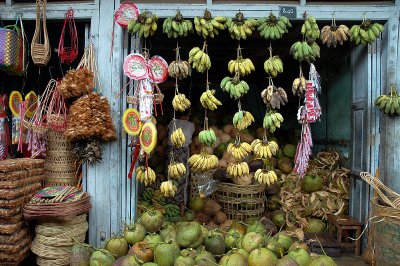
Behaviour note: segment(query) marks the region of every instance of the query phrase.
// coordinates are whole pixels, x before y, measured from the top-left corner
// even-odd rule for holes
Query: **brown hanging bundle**
[[[43,66],[47,65],[47,64],[50,59],[51,55],[51,51],[48,34],[47,30],[46,19],[46,4],[47,0],[36,0],[36,25],[34,35],[32,39],[31,48],[31,53],[32,59],[35,65]],[[41,25],[41,24],[43,24],[43,30]],[[43,31],[43,37],[42,34],[42,29]]]

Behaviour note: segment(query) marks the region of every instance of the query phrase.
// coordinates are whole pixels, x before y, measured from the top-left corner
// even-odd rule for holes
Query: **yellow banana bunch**
[[[172,38],[185,37],[190,33],[193,33],[193,25],[191,21],[192,20],[185,20],[182,15],[180,11],[179,9],[174,17],[165,19],[163,25],[163,32],[167,34],[168,38]]]
[[[254,65],[250,59],[249,58],[245,58],[245,59],[240,56],[238,59],[234,60],[230,60],[228,64],[228,69],[231,74],[236,73],[240,73],[238,74],[242,77],[249,74],[253,71],[255,71],[255,69]]]
[[[316,24],[316,19],[312,16],[308,16],[305,20],[303,25],[302,26],[301,30],[301,34],[305,36],[306,39],[313,42],[320,37],[320,32],[317,22]]]
[[[183,133],[182,128],[176,128],[172,133],[170,138],[172,143],[175,147],[182,147],[185,142],[186,141],[185,136]]]
[[[272,56],[264,62],[264,69],[266,73],[273,77],[275,77],[279,74],[277,73],[283,73],[283,63],[279,56]]]
[[[168,174],[168,178],[174,179],[178,180],[186,174],[186,166],[182,163],[177,162],[173,162],[168,165],[168,171],[167,169]]]
[[[272,11],[269,16],[265,18],[260,19],[259,22],[258,31],[260,32],[260,36],[268,40],[276,40],[282,38],[283,34],[287,33],[288,32],[288,28],[292,26],[290,22],[287,17],[281,15],[278,19],[274,14],[273,16]]]
[[[240,98],[248,92],[249,88],[248,84],[244,80],[240,80],[239,76],[235,76],[234,78],[227,76],[221,81],[220,86],[222,90],[228,93],[229,93],[230,97],[236,100]]]
[[[190,157],[188,161],[189,164],[192,172],[197,173],[207,172],[214,169],[218,166],[218,159],[215,155],[211,154],[208,154],[204,152],[199,153],[201,154],[195,154]]]
[[[143,37],[147,38],[149,36],[153,36],[155,32],[157,29],[157,24],[158,16],[147,11],[146,11],[138,15],[137,20],[131,20],[128,25],[127,29],[131,34],[135,34],[138,33],[139,37]]]
[[[147,167],[147,171],[145,166],[140,166],[136,168],[135,172],[137,181],[145,184],[145,186],[147,186],[153,184],[156,180],[156,175],[154,171],[149,167]]]
[[[274,85],[270,85],[260,93],[263,100],[264,104],[268,105],[273,109],[280,109],[280,107],[285,105],[288,101],[287,95],[284,89],[280,87],[276,88]]]
[[[241,110],[241,111],[236,112],[234,116],[233,117],[233,126],[238,129],[241,130],[245,129],[248,127],[255,121],[253,116],[250,112]]]
[[[251,144],[253,151],[255,155],[262,159],[266,159],[270,158],[276,154],[279,148],[277,143],[274,141],[269,141],[265,139],[263,139],[265,140],[255,139]]]
[[[327,25],[322,28],[320,38],[323,44],[326,44],[328,48],[332,46],[336,48],[337,44],[343,45],[344,42],[348,41],[351,34],[348,27],[345,25],[336,26],[336,24],[334,20],[331,26]]]
[[[320,58],[320,48],[316,42],[314,42],[310,45],[307,41],[297,41],[291,46],[290,51],[294,58],[300,62],[305,61],[310,63],[315,61],[318,58]]]
[[[210,12],[206,9],[204,13],[203,17],[195,17],[194,19],[194,23],[195,29],[198,35],[203,37],[205,40],[208,36],[209,37],[213,38],[219,34],[219,30],[224,30],[225,28],[225,23],[227,19],[225,17],[219,16],[213,18]]]
[[[263,122],[263,126],[264,128],[269,130],[272,133],[274,133],[277,128],[280,128],[280,126],[283,121],[284,120],[282,115],[279,113],[275,111],[268,111],[264,117]]]
[[[384,28],[381,24],[377,23],[372,24],[371,20],[368,19],[363,21],[361,25],[355,25],[350,28],[350,35],[351,33],[350,41],[357,45],[361,43],[363,45],[372,43],[373,42],[379,37],[384,30]]]
[[[217,109],[218,107],[219,106],[223,104],[214,96],[216,91],[207,89],[205,92],[203,92],[200,98],[200,101],[203,107],[204,108],[212,111]]]
[[[307,81],[303,76],[299,76],[301,77],[297,78],[293,81],[292,88],[293,95],[299,95],[297,96],[302,97],[304,94],[306,90],[306,85]]]
[[[169,180],[161,183],[160,188],[161,192],[163,193],[164,197],[174,197],[177,191],[177,186],[173,184],[174,183],[170,180]]]
[[[252,146],[249,144],[245,142],[238,142],[236,143],[232,143],[228,144],[227,151],[229,155],[230,155],[237,160],[242,160],[249,155],[253,150]]]
[[[186,98],[185,94],[183,94],[179,93],[175,95],[172,101],[172,105],[175,110],[178,111],[182,112],[191,107],[191,102]]]
[[[200,73],[202,73],[206,70],[210,69],[211,67],[211,61],[209,56],[205,51],[205,45],[206,47],[205,43],[202,50],[198,47],[194,47],[189,53],[189,58],[188,62],[193,65],[191,66],[195,69]]]
[[[265,169],[259,169],[255,172],[254,177],[254,179],[261,184],[265,184],[265,185],[269,186],[279,180],[275,172],[271,170],[269,171]]]
[[[238,12],[232,20],[232,18],[228,18],[226,22],[227,27],[229,32],[232,39],[241,40],[241,39],[245,40],[248,36],[251,36],[253,31],[259,26],[259,22],[255,19],[245,19],[243,13],[239,12]]]
[[[238,178],[247,175],[249,175],[249,167],[247,163],[248,162],[235,162],[233,163],[229,163],[226,170],[229,175],[235,178]]]
[[[169,66],[168,69],[169,76],[173,78],[177,77],[180,80],[184,79],[190,76],[191,76],[191,67],[189,63],[189,62],[178,59],[177,61],[172,61]]]

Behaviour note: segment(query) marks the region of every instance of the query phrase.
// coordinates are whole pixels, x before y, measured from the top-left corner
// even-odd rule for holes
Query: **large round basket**
[[[236,220],[244,220],[248,218],[260,218],[264,215],[265,207],[265,187],[262,185],[252,185],[242,186],[230,183],[226,183],[220,182],[218,185],[218,189],[216,193],[216,197],[222,207],[222,209],[227,215],[229,219]]]
[[[371,221],[372,226],[373,238],[374,258],[376,262],[376,265],[380,265],[391,266],[399,265],[400,259],[400,209],[391,207],[384,206],[379,203],[377,199],[372,200],[372,213],[371,217],[374,217]]]

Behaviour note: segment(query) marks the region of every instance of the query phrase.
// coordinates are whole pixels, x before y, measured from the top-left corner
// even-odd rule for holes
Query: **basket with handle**
[[[70,64],[77,58],[78,52],[78,38],[77,31],[74,18],[74,12],[71,6],[65,14],[64,24],[63,27],[59,43],[58,50],[58,55],[62,63],[65,63]],[[66,47],[64,43],[65,39],[65,33],[67,26],[68,23],[68,29],[70,36],[70,46]]]
[[[32,59],[35,65],[43,66],[47,65],[47,64],[50,59],[51,55],[51,51],[48,34],[46,22],[46,6],[47,0],[36,0],[36,25],[34,35],[32,39],[31,46],[31,53]]]

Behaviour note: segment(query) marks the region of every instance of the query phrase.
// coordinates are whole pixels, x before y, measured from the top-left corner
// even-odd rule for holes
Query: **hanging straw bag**
[[[23,26],[21,18],[20,21],[21,28],[17,26],[18,20],[17,20],[16,24],[3,27],[2,29],[0,26],[0,69],[11,75],[23,75],[25,72],[27,63],[26,58],[25,42]]]
[[[36,25],[34,35],[32,39],[31,48],[31,53],[32,59],[35,65],[43,66],[47,65],[47,64],[50,59],[51,55],[51,51],[48,34],[47,30],[46,19],[46,4],[47,0],[36,0]],[[43,24],[43,29],[41,25],[41,24]]]

